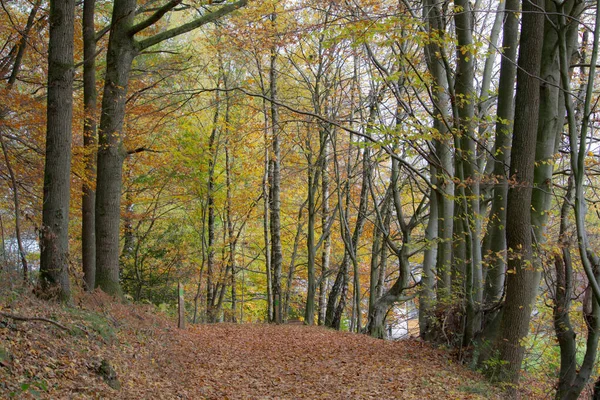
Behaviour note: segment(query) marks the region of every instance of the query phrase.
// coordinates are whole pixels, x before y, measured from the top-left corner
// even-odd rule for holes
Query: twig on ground
[[[2,312],[0,312],[0,316],[11,319],[21,321],[37,321],[49,323],[55,326],[68,332],[71,332],[71,330],[65,326],[53,320],[41,317],[28,317],[11,314]]]

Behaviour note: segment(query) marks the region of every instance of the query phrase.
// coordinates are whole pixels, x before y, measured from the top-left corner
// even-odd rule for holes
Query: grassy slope
[[[155,313],[152,307],[117,304],[101,292],[79,298],[74,307],[66,308],[40,301],[30,296],[3,296],[0,300],[0,312],[51,318],[70,328],[68,332],[44,322],[22,322],[0,317],[0,398],[8,398],[11,394],[20,398],[203,399],[306,398],[333,399],[365,398],[388,399],[479,399],[502,398],[498,390],[487,385],[482,377],[452,362],[448,354],[417,341],[386,342],[359,335],[301,326],[241,325],[226,324],[193,326],[184,331],[176,330],[174,321]],[[98,373],[102,360],[107,360],[114,368],[121,386],[119,390],[111,389]]]

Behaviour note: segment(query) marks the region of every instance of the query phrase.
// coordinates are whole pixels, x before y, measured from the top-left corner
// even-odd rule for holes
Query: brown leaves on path
[[[103,293],[82,296],[77,308],[63,308],[30,298],[14,304],[0,304],[1,310],[31,316],[47,316],[74,330],[71,334],[49,324],[0,320],[0,352],[5,353],[0,368],[0,397],[63,399],[299,399],[476,399],[500,398],[499,391],[488,385],[482,377],[453,362],[448,354],[415,340],[390,342],[355,334],[338,332],[322,328],[290,325],[235,325],[231,324],[195,325],[184,331],[175,328],[176,322],[154,313],[152,307],[125,305],[113,302]],[[110,388],[96,371],[103,360],[109,362],[116,372],[121,388],[117,390]]]
[[[156,361],[159,368],[168,376],[180,376],[182,387],[188,388],[188,395],[211,398],[250,399],[302,398],[315,399],[466,399],[490,398],[489,389],[480,377],[451,362],[446,354],[417,341],[388,342],[361,335],[337,332],[318,327],[258,325],[239,325],[221,324],[197,326],[171,337],[170,344]],[[183,364],[172,360],[182,360]]]

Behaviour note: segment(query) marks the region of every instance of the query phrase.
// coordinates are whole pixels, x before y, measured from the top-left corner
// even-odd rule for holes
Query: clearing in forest
[[[178,330],[173,320],[156,314],[151,306],[146,307],[116,304],[100,292],[79,300],[77,307],[63,308],[27,297],[0,304],[0,367],[0,398],[15,396],[19,398],[206,399],[430,399],[476,399],[499,398],[499,390],[487,384],[483,378],[454,362],[448,354],[415,340],[393,341],[376,340],[366,336],[329,330],[323,328],[292,325],[242,324],[191,325],[185,330]],[[51,317],[69,330],[38,321],[16,321],[5,314]]]

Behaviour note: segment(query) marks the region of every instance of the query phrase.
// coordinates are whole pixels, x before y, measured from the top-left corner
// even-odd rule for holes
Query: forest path
[[[174,319],[157,312],[153,306],[120,303],[99,292],[79,298],[73,308],[42,301],[32,296],[20,297],[0,296],[0,311],[16,315],[49,317],[61,323],[63,328],[44,322],[17,321],[6,317],[0,318],[0,398],[41,399],[268,399],[502,399],[499,390],[487,384],[483,377],[456,363],[449,354],[417,340],[385,341],[351,333],[298,325],[238,324],[201,324],[188,326],[185,330],[176,329]],[[117,390],[110,387],[101,367],[105,362],[113,368],[111,377],[120,386]]]
[[[360,335],[332,331],[324,328],[296,326],[214,324],[195,326],[164,337],[164,350],[154,356],[152,375],[162,377],[155,383],[163,388],[170,382],[175,394],[181,398],[242,399],[371,399],[474,399],[493,398],[482,378],[451,361],[446,354],[417,341],[383,341]]]

